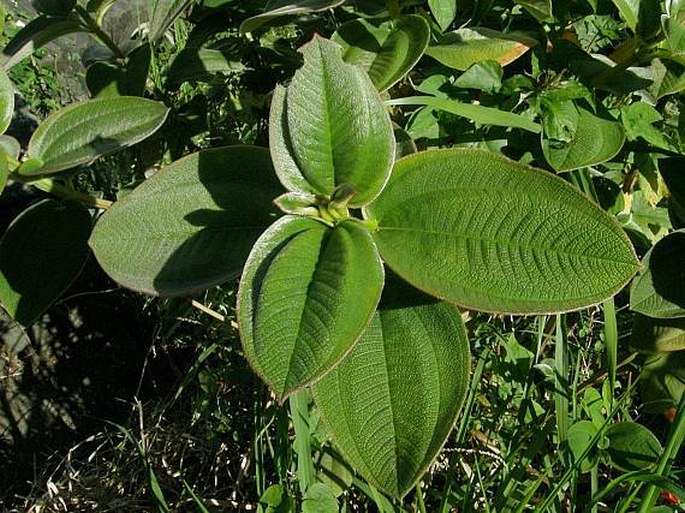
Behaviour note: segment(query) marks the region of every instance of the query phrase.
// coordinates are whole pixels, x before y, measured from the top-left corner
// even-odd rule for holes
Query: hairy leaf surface
[[[270,201],[282,190],[274,175],[267,149],[247,146],[235,146],[201,151],[173,163],[159,171],[122,200],[116,203],[101,217],[94,230],[90,244],[101,266],[116,281],[129,288],[154,295],[184,295],[216,285],[238,275],[254,243],[262,232],[272,223],[278,213]]]
[[[100,157],[137,143],[154,133],[165,121],[168,110],[162,103],[141,98],[124,96],[92,100],[69,106],[59,110],[47,118],[34,133],[29,143],[28,154],[30,158],[43,164],[39,167],[20,167],[18,173],[26,175],[42,175],[54,173],[81,165],[90,163]]]
[[[0,242],[0,305],[18,322],[26,326],[33,323],[68,287],[79,273],[88,256],[87,240],[91,230],[91,220],[88,210],[76,204],[59,202],[54,200],[44,200],[27,209],[13,221]]]
[[[646,469],[650,466],[655,464],[659,458],[663,449],[657,438],[648,428],[633,422],[619,422],[612,425],[606,430],[605,435],[609,441],[609,445],[605,453],[611,465],[626,472]]]
[[[631,309],[635,311],[651,317],[662,318],[676,318],[685,317],[685,267],[684,263],[685,247],[685,228],[673,232],[660,240],[654,246],[644,257],[642,270],[635,279],[631,287],[630,302]]]
[[[365,71],[356,66],[345,63],[342,59],[340,45],[316,36],[302,49],[305,65],[298,70],[287,88],[277,86],[273,97],[270,118],[270,145],[275,168],[281,182],[291,191],[304,191],[330,196],[338,186],[345,184],[353,186],[358,192],[349,203],[353,206],[364,205],[377,196],[387,180],[393,163],[395,146],[392,125],[377,91]]]
[[[414,486],[437,455],[453,426],[462,404],[468,383],[470,353],[466,332],[459,313],[455,307],[420,294],[405,285],[399,287],[387,284],[383,300],[369,327],[352,351],[335,369],[316,384],[312,389],[316,404],[329,433],[347,461],[369,482],[391,496],[401,498]]]
[[[254,246],[241,279],[238,297],[238,315],[241,338],[246,357],[257,374],[266,381],[281,399],[318,379],[340,361],[363,333],[378,303],[383,285],[383,268],[371,235],[363,225],[356,221],[347,221],[332,228],[310,218],[286,216],[270,227]]]
[[[415,15],[407,15],[391,22],[387,22],[377,26],[363,19],[353,20],[341,26],[331,39],[343,47],[343,58],[347,63],[359,66],[365,70],[378,90],[385,91],[400,80],[413,68],[425,51],[429,42],[430,32],[428,24],[422,17]]]
[[[4,133],[7,129],[12,119],[14,108],[14,87],[12,83],[4,70],[0,68],[0,134]]]
[[[565,182],[543,171],[520,164],[490,152],[479,150],[450,149],[424,152],[397,161],[391,180],[381,195],[365,212],[368,216],[377,220],[379,227],[375,235],[382,257],[391,268],[416,287],[446,300],[484,311],[519,313],[555,312],[577,309],[600,302],[618,292],[639,268],[632,246],[617,222]]]

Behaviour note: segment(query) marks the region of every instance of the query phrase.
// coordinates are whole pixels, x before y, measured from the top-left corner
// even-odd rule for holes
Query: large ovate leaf
[[[366,214],[379,223],[375,237],[382,256],[389,266],[413,285],[438,297],[478,310],[515,313],[556,312],[577,309],[600,302],[618,292],[639,268],[632,246],[617,222],[566,182],[546,172],[520,164],[490,152],[471,149],[451,149],[419,153],[397,161],[390,181],[378,199],[366,209]]]
[[[675,231],[659,240],[645,256],[643,260],[643,268],[633,282],[630,293],[630,306],[632,310],[651,317],[662,318],[676,318],[685,317],[685,229]]]
[[[151,45],[143,45],[129,53],[126,63],[100,61],[93,64],[86,71],[86,83],[92,96],[99,98],[118,96],[143,96],[145,90],[151,62]]]
[[[4,70],[0,68],[0,134],[4,133],[7,129],[12,119],[14,108],[14,88],[12,83]]]
[[[152,43],[161,38],[170,26],[191,3],[191,0],[148,0],[148,14],[149,18],[148,27],[148,38]]]
[[[302,49],[304,64],[296,73],[287,89],[278,85],[273,96],[270,118],[270,146],[275,168],[281,182],[291,191],[303,191],[329,196],[341,185],[351,185],[358,192],[350,201],[350,206],[362,206],[376,197],[386,182],[391,170],[395,148],[392,125],[377,91],[365,71],[342,60],[340,45],[316,36],[313,40]]]
[[[238,275],[254,243],[277,215],[271,201],[282,190],[275,178],[267,149],[247,146],[235,146],[201,151],[173,163],[159,171],[122,200],[116,203],[100,218],[91,236],[90,244],[100,265],[114,280],[131,289],[158,295],[185,295],[216,285]]]
[[[453,426],[462,404],[468,383],[470,353],[467,337],[459,312],[454,306],[440,302],[389,281],[383,300],[369,327],[352,351],[335,369],[316,384],[312,389],[316,404],[329,434],[346,459],[367,481],[393,497],[402,498],[422,476],[439,452]]]
[[[0,64],[5,70],[9,69],[26,57],[32,54],[35,50],[56,39],[61,36],[71,33],[85,31],[85,29],[77,20],[70,18],[55,18],[44,16],[40,16],[32,20],[17,33],[2,51],[0,58]]]
[[[402,78],[413,68],[425,51],[429,41],[430,31],[428,24],[421,16],[407,15],[393,21],[384,23],[378,26],[362,19],[353,20],[340,27],[331,39],[341,45],[345,62],[359,66],[366,70],[377,89],[384,92]]]
[[[611,465],[620,470],[627,471],[643,470],[656,463],[663,450],[660,443],[656,437],[648,428],[633,422],[619,422],[610,426],[604,434],[610,443],[604,453]]]
[[[503,67],[517,59],[535,45],[537,41],[525,35],[514,33],[505,34],[494,30],[478,27],[480,28],[462,28],[447,34],[435,45],[427,47],[426,54],[435,59],[446,66],[462,71],[466,70],[475,63],[487,60],[493,60],[499,62]]]
[[[53,200],[44,200],[27,209],[13,221],[0,242],[0,305],[18,322],[26,326],[34,322],[68,287],[79,273],[88,256],[87,240],[91,229],[91,219],[88,211],[77,204],[63,203]]]
[[[300,15],[328,10],[344,3],[345,0],[270,0],[267,4],[263,13],[249,18],[242,22],[240,29],[241,34],[252,32],[262,25],[274,19],[285,16]]]
[[[666,352],[677,351],[685,349],[685,319],[655,319],[639,314],[635,316],[630,344],[632,348],[639,351],[652,352]]]
[[[558,172],[567,171],[597,164],[611,159],[619,152],[625,141],[625,134],[620,123],[596,116],[584,108],[577,107],[578,114],[576,130],[572,138],[568,141],[561,141],[543,137],[542,142],[542,149],[548,163]]]
[[[310,218],[287,216],[273,224],[256,243],[245,266],[238,293],[238,315],[241,339],[246,357],[255,371],[281,399],[318,379],[340,361],[363,333],[379,301],[384,279],[383,267],[368,229],[356,220],[345,221],[332,228]]]
[[[33,161],[31,166],[21,166],[17,172],[27,176],[51,174],[91,162],[100,157],[112,153],[141,141],[155,132],[165,121],[168,110],[162,103],[142,98],[122,96],[92,100],[72,105],[59,110],[43,121],[31,138],[28,148],[28,155]]]

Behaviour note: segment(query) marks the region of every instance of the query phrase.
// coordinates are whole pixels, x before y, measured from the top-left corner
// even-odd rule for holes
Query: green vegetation
[[[685,260],[685,157],[681,90],[685,90],[685,15],[677,2],[587,0],[578,2],[412,0],[314,1],[151,0],[142,6],[105,1],[35,0],[35,14],[7,13],[0,66],[0,204],[12,217],[0,241],[0,288],[3,392],[0,407],[5,481],[0,488],[7,511],[222,511],[253,509],[263,512],[413,511],[574,512],[682,511],[684,502],[682,446],[685,435]],[[84,65],[82,73],[58,73],[46,58],[53,43],[66,41]],[[70,79],[85,83],[88,98],[67,97],[59,91]],[[38,121],[28,137],[21,133],[22,108]]]

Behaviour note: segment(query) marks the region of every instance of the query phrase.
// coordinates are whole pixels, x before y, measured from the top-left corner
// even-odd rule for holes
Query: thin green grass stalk
[[[379,492],[371,485],[354,476],[352,484],[369,498],[373,501],[379,513],[408,513],[403,508],[394,506],[386,497]]]
[[[541,474],[536,481],[532,484],[523,496],[519,504],[513,513],[522,513],[533,497],[541,484],[544,480],[545,476]]]
[[[678,454],[685,438],[685,393],[681,397],[677,410],[677,414],[669,434],[667,444],[660,458],[654,474],[663,478],[667,474],[674,460]],[[649,513],[658,496],[660,488],[653,484],[646,489],[640,508],[637,513]]]
[[[480,486],[480,489],[483,497],[484,509],[485,513],[490,513],[490,509],[486,492],[486,489],[482,477],[480,470],[479,459],[475,458],[474,465],[477,479]]]
[[[301,494],[304,496],[315,478],[315,471],[311,455],[309,401],[309,392],[305,389],[292,395],[289,400],[291,418],[295,434],[294,449],[297,456],[297,476]]]
[[[567,332],[566,316],[563,314],[557,314],[556,321],[555,360],[555,383],[554,398],[558,437],[558,442],[559,446],[563,446],[566,442],[568,437],[569,419],[568,407],[569,409],[567,376],[569,375],[569,370],[567,350]]]
[[[455,440],[455,445],[459,446],[463,444],[468,428],[470,422],[471,414],[486,362],[490,354],[490,349],[486,349],[479,358],[474,371],[460,418],[456,431]],[[439,510],[440,513],[447,513],[452,510],[453,505],[449,501],[454,482],[455,472],[449,472],[450,478],[445,489]],[[449,469],[455,468],[459,457],[457,453],[453,453],[449,459]]]
[[[613,409],[614,393],[616,381],[616,374],[618,359],[618,330],[617,321],[614,298],[613,297],[603,302],[604,318],[604,334],[606,346],[608,371],[610,388],[612,392],[611,397],[611,409]]]
[[[610,482],[600,491],[592,499],[587,508],[591,508],[596,509],[596,505],[604,498],[615,492],[620,485],[626,482],[638,482],[638,486],[647,483],[654,483],[661,488],[663,488],[675,494],[680,497],[685,498],[685,489],[668,479],[657,475],[652,472],[642,470],[625,473]],[[625,500],[617,511],[626,511],[630,506],[634,498],[631,493]]]
[[[200,513],[211,513],[206,507],[203,502],[199,499],[192,489],[185,480],[182,480],[185,490],[190,494],[198,509]]]
[[[598,467],[594,466],[591,470],[590,474],[591,482],[591,497],[593,498],[597,495],[599,486],[598,477]],[[596,502],[591,506],[590,511],[592,513],[598,513],[597,503]]]
[[[416,488],[416,494],[418,511],[421,513],[427,513],[426,507],[423,495],[422,486],[421,482],[419,481],[416,485],[415,490]]]
[[[255,435],[253,439],[253,450],[255,462],[255,482],[257,497],[261,498],[266,488],[265,481],[266,479],[264,467],[264,454],[262,438],[267,430],[262,428],[263,422],[263,407],[264,385],[260,383],[255,394],[254,411],[254,423]],[[258,505],[257,512],[262,513],[263,509],[260,503]]]

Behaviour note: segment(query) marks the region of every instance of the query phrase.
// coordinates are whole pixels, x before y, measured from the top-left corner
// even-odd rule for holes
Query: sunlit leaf
[[[4,133],[7,129],[12,119],[14,111],[14,87],[12,83],[4,70],[0,68],[0,134]]]
[[[148,24],[148,38],[152,43],[161,38],[171,25],[191,3],[191,0],[147,0],[149,21]]]
[[[617,293],[639,268],[632,246],[616,221],[566,182],[546,172],[520,164],[488,151],[459,149],[422,152],[397,161],[390,181],[378,199],[366,209],[366,215],[377,220],[379,226],[375,235],[382,257],[391,268],[415,286],[436,296],[477,310],[514,313],[530,313],[572,310],[597,303]]]
[[[0,304],[16,321],[25,326],[33,323],[68,287],[79,273],[88,256],[87,240],[91,230],[91,219],[87,210],[77,204],[63,203],[53,200],[44,200],[27,209],[13,221],[0,242]]]
[[[150,294],[167,295],[184,295],[216,285],[238,275],[254,243],[262,232],[273,222],[277,213],[271,202],[282,190],[275,177],[267,149],[246,146],[234,146],[201,151],[166,166],[112,207],[100,218],[93,232],[90,244],[100,265],[116,281],[129,288]]]
[[[455,18],[457,13],[457,0],[428,0],[428,4],[431,12],[438,23],[442,31],[448,28]]]
[[[31,176],[49,174],[90,163],[99,157],[112,153],[141,141],[155,132],[165,121],[168,110],[162,103],[142,98],[122,96],[92,100],[71,105],[57,111],[42,122],[31,138],[28,148],[28,156],[41,164],[37,169],[33,166],[23,166],[19,168],[18,173]]]
[[[685,230],[677,230],[659,240],[643,259],[643,268],[632,283],[630,294],[630,306],[632,310],[651,317],[662,318],[676,318],[685,317]]]
[[[506,34],[489,29],[480,27],[478,28],[464,28],[448,33],[440,40],[439,44],[427,47],[426,54],[432,57],[446,66],[463,71],[479,61],[492,60],[499,62],[503,67],[517,59],[535,45],[537,41],[527,36],[515,33]]]
[[[371,235],[361,223],[351,220],[331,228],[311,218],[286,216],[270,227],[256,243],[245,266],[238,293],[238,315],[241,339],[245,354],[255,372],[267,383],[281,399],[320,378],[346,355],[364,331],[380,298],[383,282],[383,268]]]
[[[397,498],[404,496],[421,477],[435,458],[451,430],[462,405],[468,382],[470,353],[467,337],[459,312],[453,306],[437,301],[391,281],[386,288],[382,302],[369,327],[352,351],[336,368],[313,387],[315,402],[332,439],[345,458],[366,480],[386,493]]]
[[[289,190],[309,192],[329,196],[341,185],[351,185],[357,192],[350,202],[351,206],[362,206],[378,195],[390,173],[395,152],[392,125],[377,91],[366,73],[362,69],[344,62],[341,57],[341,48],[337,44],[317,36],[302,49],[305,63],[296,73],[287,88],[278,86],[273,95],[270,118],[270,146],[275,168],[280,180]]]
[[[341,45],[345,62],[359,66],[366,70],[377,89],[383,91],[389,88],[406,75],[420,59],[428,45],[430,32],[427,22],[421,16],[409,15],[377,26],[363,19],[354,20],[341,26],[331,39]]]
[[[262,25],[274,19],[285,16],[294,15],[300,15],[328,10],[342,4],[346,0],[270,0],[266,5],[264,13],[251,17],[242,22],[240,29],[241,34],[252,32]]]
[[[567,171],[597,164],[612,159],[621,149],[625,141],[625,135],[621,124],[614,121],[597,116],[584,108],[578,107],[578,116],[575,134],[568,142],[553,140],[546,137],[542,137],[542,149],[548,163],[558,172]]]

